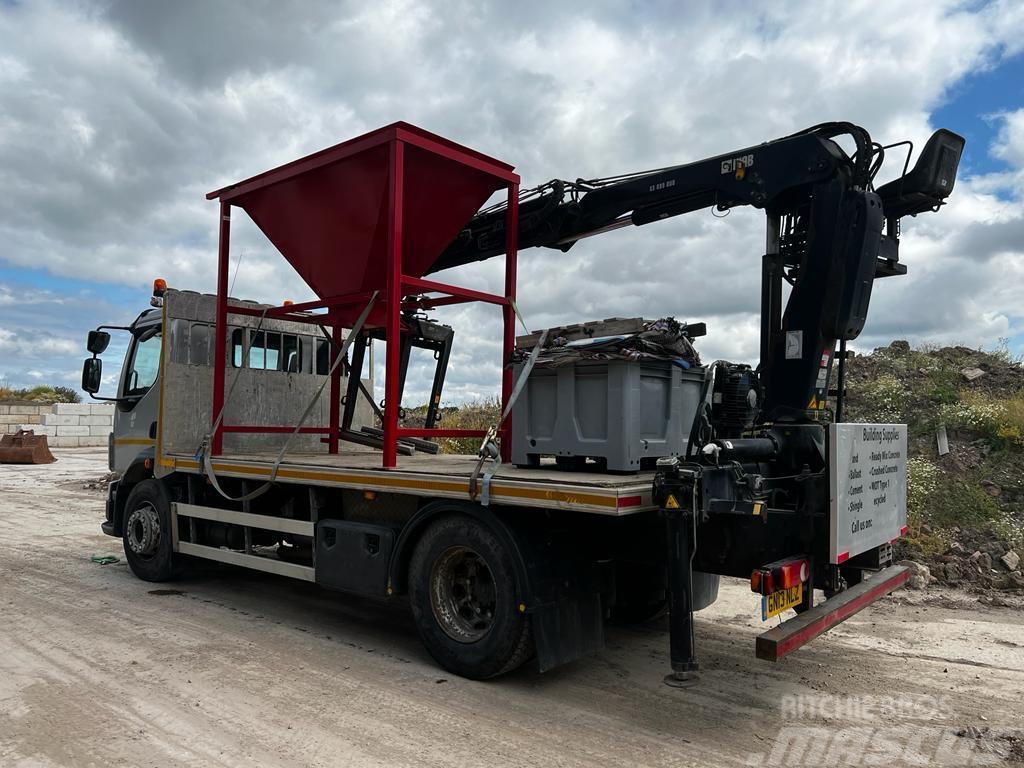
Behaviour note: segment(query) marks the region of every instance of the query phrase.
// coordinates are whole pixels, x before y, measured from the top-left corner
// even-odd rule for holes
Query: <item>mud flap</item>
[[[544,672],[602,649],[604,645],[604,631],[601,595],[594,593],[585,593],[577,595],[562,597],[555,602],[537,606],[531,613],[537,659],[540,672]]]

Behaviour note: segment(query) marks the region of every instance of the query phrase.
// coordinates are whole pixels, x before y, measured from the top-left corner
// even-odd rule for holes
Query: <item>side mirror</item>
[[[88,333],[87,350],[94,355],[102,354],[108,346],[111,338],[109,332],[98,330],[93,330]]]
[[[102,370],[102,362],[99,358],[93,357],[85,360],[83,366],[81,388],[85,391],[91,394],[95,394],[100,390]],[[109,342],[109,334],[104,334],[107,338]],[[104,341],[103,348],[107,345]]]

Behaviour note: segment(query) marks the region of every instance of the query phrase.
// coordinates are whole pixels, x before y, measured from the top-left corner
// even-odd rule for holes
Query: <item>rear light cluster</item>
[[[763,595],[767,595],[782,589],[793,587],[808,580],[810,573],[810,561],[806,558],[793,558],[775,562],[753,571],[751,577],[751,588],[753,592]]]

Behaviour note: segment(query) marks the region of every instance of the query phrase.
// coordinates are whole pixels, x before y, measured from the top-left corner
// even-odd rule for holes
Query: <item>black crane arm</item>
[[[864,128],[846,122],[820,124],[794,135],[692,163],[648,172],[587,182],[555,180],[521,195],[518,240],[520,249],[541,246],[566,251],[580,239],[628,225],[641,225],[712,206],[721,210],[747,204],[766,211],[768,222],[768,243],[763,261],[761,366],[762,420],[806,420],[809,411],[824,407],[837,342],[855,339],[864,326],[874,278],[906,273],[898,261],[898,218],[938,208],[952,191],[964,138],[942,129],[929,139],[912,171],[872,192],[872,181],[883,161],[885,148],[873,143]],[[498,256],[505,251],[505,204],[478,212],[430,269],[436,271]],[[857,149],[851,157],[833,139],[842,134],[851,137]],[[783,278],[793,285],[784,313],[781,305]]]
[[[806,197],[811,183],[842,172],[865,188],[870,181],[867,161],[871,154],[870,138],[864,130],[847,123],[833,123],[812,128],[785,138],[691,163],[648,172],[591,181],[554,180],[524,194],[519,207],[519,248],[542,246],[566,251],[579,239],[631,224],[637,226],[713,206],[721,210],[744,204],[762,208],[795,203],[794,197]],[[505,203],[480,211],[438,259],[431,271],[436,271],[504,254]],[[830,137],[841,133],[850,133],[856,141],[861,162],[852,161]]]

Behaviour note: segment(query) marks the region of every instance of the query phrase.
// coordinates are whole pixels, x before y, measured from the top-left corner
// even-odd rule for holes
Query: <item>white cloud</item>
[[[0,351],[7,356],[16,356],[20,355],[36,357],[52,354],[73,354],[81,351],[81,344],[69,339],[57,338],[43,334],[21,334],[5,328],[0,328]]]
[[[998,116],[1002,123],[997,141],[993,147],[993,155],[1009,163],[1017,169],[1024,169],[1024,107],[1015,111],[1003,114]]]
[[[911,138],[919,148],[932,129],[928,116],[960,79],[1020,51],[1024,35],[1022,4],[900,0],[884,10],[865,0],[764,5],[740,2],[630,5],[594,1],[585,10],[556,3],[234,3],[23,3],[0,11],[0,181],[6,196],[0,216],[0,263],[47,269],[57,275],[139,287],[139,310],[152,277],[163,276],[173,285],[208,291],[214,288],[216,209],[204,192],[399,118],[405,119],[516,164],[527,185],[553,177],[586,178],[674,164],[754,144],[824,120],[854,120],[883,142]],[[750,358],[756,354],[761,217],[739,209],[721,221],[702,213],[582,242],[567,254],[539,249],[521,254],[520,306],[534,327],[611,316],[672,314],[709,323],[710,335],[700,344],[704,357]],[[1004,173],[959,180],[949,207],[905,224],[903,254],[912,276],[879,283],[862,345],[887,342],[893,336],[987,344],[1013,331],[1024,311],[1006,276],[1020,275],[1023,205],[1019,193],[1024,158],[1024,110],[998,117],[1003,128],[993,154],[1013,167]],[[447,314],[458,333],[448,397],[494,392],[497,379],[497,314],[470,307]],[[307,299],[309,292],[244,216],[235,218],[232,260],[245,253],[235,293],[260,300]],[[496,259],[443,278],[500,290],[502,268]],[[11,307],[10,294],[0,290],[0,307]]]

